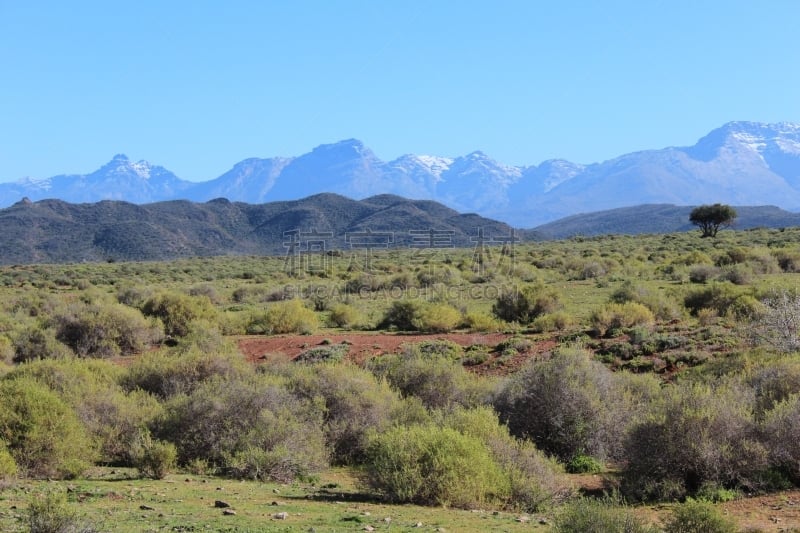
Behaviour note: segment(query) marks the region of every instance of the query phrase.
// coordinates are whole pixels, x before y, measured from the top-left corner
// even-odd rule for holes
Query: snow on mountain
[[[648,203],[669,203],[684,205],[718,202],[740,205],[774,205],[787,209],[800,209],[800,124],[785,123],[730,122],[708,133],[693,146],[667,148],[630,153],[603,162],[584,165],[556,159],[525,167],[507,166],[478,151],[457,158],[407,154],[386,163],[361,142],[353,139],[318,146],[308,153],[296,157],[252,158],[237,163],[224,175],[202,183],[185,182],[166,169],[144,161],[133,162],[120,154],[91,174],[54,176],[46,179],[27,178],[11,183],[0,183],[0,206],[8,206],[24,197],[35,199],[58,198],[72,202],[92,202],[109,198],[142,203],[184,198],[202,202],[221,197],[251,203],[298,199],[326,191],[358,199],[389,193],[413,199],[440,201],[459,211],[475,212],[525,228],[569,215]]]

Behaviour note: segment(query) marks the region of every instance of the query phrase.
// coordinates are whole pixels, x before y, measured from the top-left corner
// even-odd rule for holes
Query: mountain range
[[[231,255],[284,255],[292,250],[298,254],[311,251],[353,251],[361,256],[370,248],[437,248],[474,246],[481,230],[487,244],[511,236],[513,229],[506,224],[471,214],[461,214],[439,203],[426,200],[409,200],[391,195],[380,195],[357,201],[327,192],[299,200],[252,204],[218,199],[203,203],[177,200],[140,205],[127,202],[107,200],[95,203],[68,203],[60,200],[20,201],[0,211],[0,264],[47,263],[116,260],[164,260],[185,257]]]
[[[250,158],[236,164],[225,174],[205,182],[185,181],[165,168],[118,155],[95,172],[83,175],[61,175],[43,179],[26,178],[15,182],[0,183],[0,208],[22,200],[60,199],[69,202],[94,202],[111,199],[140,204],[182,199],[200,203],[219,198],[254,204],[266,202],[295,200],[330,191],[356,200],[386,194],[440,202],[460,212],[472,212],[528,229],[566,216],[643,204],[693,205],[718,202],[736,205],[771,205],[790,210],[800,210],[800,124],[784,123],[731,122],[710,132],[691,147],[671,147],[630,153],[599,163],[581,164],[554,159],[530,166],[507,166],[478,151],[456,158],[422,155],[405,155],[386,163],[360,141],[352,139],[319,146],[308,153],[295,157]]]

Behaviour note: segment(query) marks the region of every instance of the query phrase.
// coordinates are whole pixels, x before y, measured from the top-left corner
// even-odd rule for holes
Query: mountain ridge
[[[561,159],[547,160],[533,166],[506,166],[479,150],[457,157],[405,154],[391,161],[383,161],[356,138],[317,146],[308,153],[293,157],[249,158],[237,163],[219,177],[201,182],[187,182],[163,167],[143,161],[133,162],[121,153],[92,173],[80,175],[60,175],[44,179],[24,178],[15,182],[0,183],[0,207],[10,205],[25,196],[34,200],[56,198],[75,203],[113,199],[142,204],[181,199],[202,203],[220,197],[235,201],[257,203],[296,199],[328,191],[359,199],[384,194],[438,201],[460,211],[469,211],[519,227],[532,227],[571,215],[642,204],[693,205],[718,202],[739,205],[772,205],[791,210],[800,209],[800,124],[785,122],[770,124],[737,120],[710,131],[692,146],[635,151],[601,162],[580,164]]]

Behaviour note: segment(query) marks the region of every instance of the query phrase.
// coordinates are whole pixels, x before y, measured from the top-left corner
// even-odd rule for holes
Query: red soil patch
[[[510,336],[506,334],[492,333],[434,334],[430,335],[373,333],[355,332],[347,334],[287,335],[243,337],[239,339],[239,349],[249,361],[256,363],[279,358],[292,359],[308,349],[326,344],[339,344],[344,342],[350,345],[348,359],[360,365],[372,356],[399,352],[402,345],[433,340],[449,340],[464,347],[476,344],[481,344],[493,347]]]
[[[360,365],[372,357],[385,354],[398,353],[404,344],[435,340],[448,340],[465,347],[473,345],[484,345],[490,347],[491,355],[485,363],[469,367],[471,371],[484,375],[506,375],[518,370],[529,358],[546,357],[557,344],[552,340],[535,342],[529,351],[510,357],[501,358],[500,354],[494,352],[494,347],[513,335],[498,333],[455,333],[426,335],[355,332],[346,334],[255,336],[241,337],[238,342],[239,348],[248,361],[256,363],[278,360],[290,360],[308,349],[326,344],[339,344],[343,342],[350,344],[348,360]]]

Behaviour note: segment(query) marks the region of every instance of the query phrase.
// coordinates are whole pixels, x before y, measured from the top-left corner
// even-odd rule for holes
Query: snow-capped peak
[[[453,159],[444,157],[425,155],[417,155],[410,157],[421,166],[428,170],[431,174],[438,178],[440,177],[443,172],[449,169],[453,162]]]
[[[130,164],[130,168],[140,177],[143,179],[149,179],[151,173],[152,167],[148,162],[142,160],[138,162]]]

